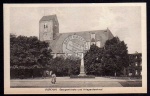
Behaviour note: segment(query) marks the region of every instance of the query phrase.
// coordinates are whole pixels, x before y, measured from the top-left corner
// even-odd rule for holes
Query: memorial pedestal
[[[84,68],[85,70],[84,66],[84,62],[83,53],[82,54],[81,63],[80,70],[80,74],[78,75],[73,75],[69,77],[72,78],[95,78],[95,76],[91,75],[86,75],[85,71]]]
[[[84,57],[82,52],[81,63],[80,70],[80,74],[77,76],[86,76],[86,74],[84,68]]]
[[[80,69],[80,74],[77,76],[86,76],[85,70],[84,69],[84,65],[81,64]]]

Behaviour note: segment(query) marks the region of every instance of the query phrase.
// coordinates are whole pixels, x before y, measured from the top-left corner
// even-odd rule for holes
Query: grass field
[[[125,82],[118,82],[124,87],[142,87],[142,81],[127,81]]]
[[[38,88],[42,87],[40,88],[49,87],[142,87],[142,81],[140,80],[133,80],[129,79],[129,80],[118,79],[114,79],[102,77],[90,78],[91,79],[87,78],[73,78],[75,79],[68,77],[57,77],[56,84],[51,84],[51,78],[42,79],[38,78],[34,79],[15,79],[11,80],[10,85],[11,88],[21,88],[19,87],[26,88]]]

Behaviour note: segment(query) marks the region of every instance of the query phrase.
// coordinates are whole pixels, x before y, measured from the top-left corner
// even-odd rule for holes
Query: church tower
[[[48,16],[44,16],[40,19],[39,24],[39,40],[41,41],[45,41],[54,40],[57,36],[57,35],[59,32],[59,24],[57,18],[57,16],[55,15],[50,15]]]

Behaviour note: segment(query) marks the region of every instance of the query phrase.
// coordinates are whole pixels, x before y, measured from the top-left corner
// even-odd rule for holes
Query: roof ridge
[[[43,17],[39,20],[42,21],[48,20],[52,19],[57,18],[56,14],[52,15],[50,15],[42,16]]]
[[[44,15],[48,17],[49,16],[56,16],[56,14],[52,14],[54,15]],[[44,16],[43,15],[43,17],[44,17]]]
[[[84,31],[80,31],[72,32],[74,31],[70,32],[66,32],[60,34],[74,33],[79,33],[86,32],[90,32],[103,31],[107,31],[107,29],[102,29],[104,30],[94,30]]]

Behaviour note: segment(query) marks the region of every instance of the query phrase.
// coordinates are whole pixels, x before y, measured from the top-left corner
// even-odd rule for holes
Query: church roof
[[[95,41],[97,41],[101,40],[102,43],[103,41],[103,45],[105,41],[109,39],[113,38],[113,36],[111,32],[109,32],[111,31],[107,29],[105,30],[98,30],[88,31],[74,32],[63,33],[59,33],[56,39],[51,41],[50,40],[50,45],[53,53],[63,53],[63,47],[62,49],[63,42],[68,36],[73,35],[77,35],[81,36],[88,42],[92,41],[91,40],[91,34],[94,33],[95,33]]]
[[[40,20],[40,22],[43,21],[56,20],[57,22],[57,16],[55,15],[46,15],[48,16],[43,16]]]

